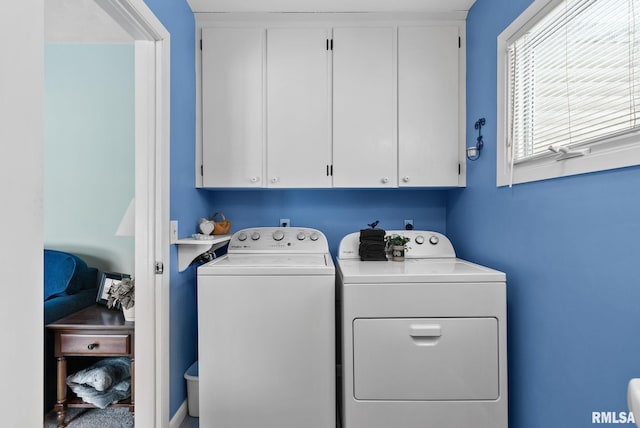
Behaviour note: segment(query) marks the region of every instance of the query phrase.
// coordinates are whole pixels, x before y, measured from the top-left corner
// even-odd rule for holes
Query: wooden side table
[[[110,407],[128,407],[130,412],[134,413],[134,369],[135,363],[134,342],[135,322],[126,322],[121,311],[112,310],[100,305],[93,305],[47,325],[47,329],[54,330],[55,340],[54,354],[57,359],[57,402],[55,406],[59,428],[65,427],[66,409],[75,407],[92,408],[96,406],[84,402],[79,398],[67,399],[67,357],[103,357],[128,356],[131,360],[131,398],[111,405]]]

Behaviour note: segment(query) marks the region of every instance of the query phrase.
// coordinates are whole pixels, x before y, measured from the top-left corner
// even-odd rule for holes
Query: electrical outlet
[[[170,241],[171,243],[175,243],[178,239],[178,221],[170,221]]]
[[[280,227],[290,227],[290,219],[286,218],[281,218],[279,224]]]
[[[405,218],[404,223],[405,230],[413,230],[414,225],[413,224],[413,219],[406,219]]]

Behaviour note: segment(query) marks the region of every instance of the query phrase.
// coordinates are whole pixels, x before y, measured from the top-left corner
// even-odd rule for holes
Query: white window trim
[[[497,186],[507,186],[511,184],[523,183],[624,167],[640,165],[640,132],[610,139],[605,142],[591,145],[591,152],[583,156],[557,161],[555,155],[551,154],[538,159],[514,165],[512,172],[507,145],[508,103],[507,97],[508,59],[508,42],[523,33],[535,20],[536,15],[558,4],[560,0],[536,0],[497,37],[497,173],[496,180]]]

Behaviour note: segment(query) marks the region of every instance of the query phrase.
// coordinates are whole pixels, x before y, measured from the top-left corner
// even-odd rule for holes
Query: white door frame
[[[135,369],[135,426],[168,428],[169,416],[169,148],[170,98],[170,35],[153,13],[141,0],[95,0],[126,31],[135,39],[135,269],[136,286]],[[157,262],[164,264],[165,274],[156,274]]]

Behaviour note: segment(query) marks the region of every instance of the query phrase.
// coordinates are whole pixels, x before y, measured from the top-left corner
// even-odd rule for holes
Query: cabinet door
[[[263,70],[264,30],[257,28],[203,28],[202,67],[203,176],[203,187],[259,187],[263,185]]]
[[[398,52],[399,182],[399,186],[457,186],[459,177],[459,76],[459,35],[457,27],[401,27],[398,31]]]
[[[267,34],[267,187],[331,187],[331,178],[328,173],[331,156],[330,124],[329,120],[330,108],[329,54],[327,43],[329,31],[325,28],[269,28]]]
[[[397,187],[396,89],[395,52],[395,29],[391,27],[362,27],[358,28],[335,28],[333,34],[333,187]]]

